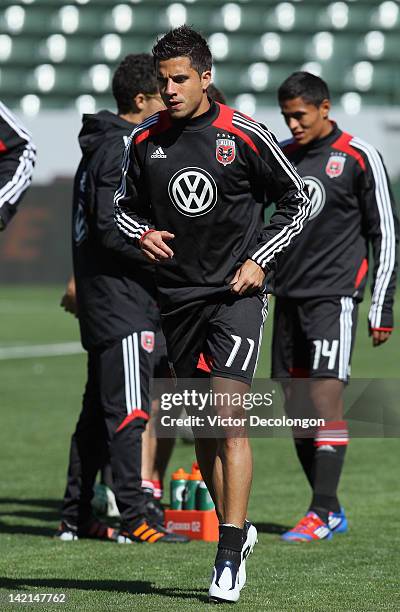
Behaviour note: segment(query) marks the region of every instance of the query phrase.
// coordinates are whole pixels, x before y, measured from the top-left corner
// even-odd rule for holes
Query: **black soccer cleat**
[[[146,519],[142,518],[131,525],[127,527],[122,527],[118,535],[118,543],[126,544],[133,543],[141,543],[145,542],[151,544],[160,542],[163,543],[186,543],[190,541],[188,537],[183,535],[174,533],[161,525],[148,523]]]

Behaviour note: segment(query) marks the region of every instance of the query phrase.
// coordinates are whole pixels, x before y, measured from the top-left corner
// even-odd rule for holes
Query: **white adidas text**
[[[163,159],[167,158],[167,155],[166,155],[161,147],[158,147],[151,155],[150,157],[153,158],[163,158]]]

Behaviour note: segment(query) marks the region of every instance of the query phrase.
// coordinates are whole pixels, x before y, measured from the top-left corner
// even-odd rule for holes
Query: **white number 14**
[[[314,340],[313,342],[315,346],[315,352],[313,366],[314,370],[318,369],[320,361],[321,356],[329,358],[328,365],[328,369],[334,369],[338,350],[339,344],[339,340],[333,340],[330,348],[328,340],[324,339],[323,341],[319,340]]]

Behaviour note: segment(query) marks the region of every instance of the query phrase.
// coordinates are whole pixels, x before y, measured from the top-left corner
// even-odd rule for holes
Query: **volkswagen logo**
[[[203,215],[211,211],[215,205],[217,200],[217,187],[215,182],[211,175],[203,169],[195,167],[189,167],[178,171],[174,174],[169,183],[168,188],[169,197],[177,210],[182,214],[186,216],[195,217]]]
[[[307,176],[302,178],[303,179],[308,188],[308,191],[311,203],[311,213],[308,220],[310,220],[318,216],[325,204],[326,198],[326,194],[324,186],[320,180],[311,176]]]

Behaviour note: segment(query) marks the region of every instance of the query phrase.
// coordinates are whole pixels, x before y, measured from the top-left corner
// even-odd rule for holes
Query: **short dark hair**
[[[319,77],[310,73],[302,71],[298,71],[290,75],[281,85],[278,90],[278,99],[279,103],[296,98],[300,97],[306,102],[319,107],[324,99],[330,99],[330,94],[329,89],[325,81]]]
[[[207,93],[208,97],[212,100],[220,103],[226,105],[226,100],[225,96],[222,91],[217,88],[212,82],[208,87],[207,89]]]
[[[178,57],[189,57],[192,68],[197,71],[200,76],[203,72],[212,68],[212,55],[206,40],[202,35],[187,25],[183,25],[179,27],[171,30],[156,42],[152,50],[154,61],[156,62]]]
[[[158,86],[155,73],[153,60],[151,54],[128,54],[122,61],[117,68],[113,76],[112,85],[112,91],[118,107],[118,112],[123,114],[136,111],[134,100],[135,96],[140,93],[153,95],[158,93]]]

